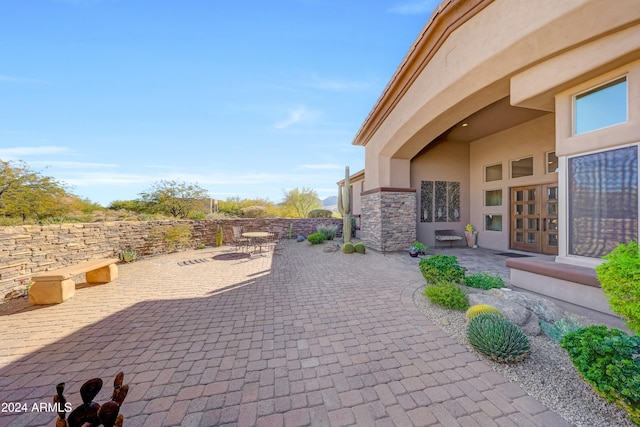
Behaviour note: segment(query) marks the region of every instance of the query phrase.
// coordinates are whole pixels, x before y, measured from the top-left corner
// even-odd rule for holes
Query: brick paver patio
[[[81,288],[73,298],[60,305],[32,308],[0,317],[0,402],[28,403],[28,411],[22,414],[0,413],[0,426],[54,426],[55,414],[31,412],[33,403],[50,402],[58,382],[67,383],[65,394],[74,407],[80,404],[79,387],[87,379],[100,376],[106,384],[96,399],[100,404],[110,398],[112,377],[121,369],[131,389],[121,411],[125,417],[125,426],[253,426],[414,426],[566,426],[564,421],[429,322],[413,305],[411,294],[425,283],[413,260],[395,255],[326,253],[305,243],[285,241],[274,254],[225,261],[218,256],[229,254],[230,248],[205,249],[146,259],[120,267],[120,277],[110,284]]]

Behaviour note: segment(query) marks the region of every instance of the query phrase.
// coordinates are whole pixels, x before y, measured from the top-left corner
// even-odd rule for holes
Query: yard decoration
[[[350,188],[349,167],[345,166],[345,182],[343,187],[339,187],[338,196],[338,208],[343,220],[343,227],[342,234],[344,243],[350,242],[352,233],[351,230],[351,221],[350,198]]]
[[[118,412],[130,389],[128,385],[123,385],[124,376],[124,372],[119,372],[116,376],[114,382],[114,390],[112,394],[111,400],[101,405],[93,401],[102,388],[103,383],[100,378],[93,378],[84,383],[80,389],[83,404],[74,409],[69,415],[67,420],[65,412],[71,408],[63,394],[65,383],[61,383],[56,386],[56,394],[53,399],[58,415],[56,422],[56,427],[96,427],[100,426],[109,427],[121,427],[125,418]]]

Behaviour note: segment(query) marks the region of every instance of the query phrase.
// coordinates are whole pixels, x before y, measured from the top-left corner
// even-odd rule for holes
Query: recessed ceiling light
[[[468,123],[462,123],[461,127],[462,126],[463,127],[467,127],[468,125]]]

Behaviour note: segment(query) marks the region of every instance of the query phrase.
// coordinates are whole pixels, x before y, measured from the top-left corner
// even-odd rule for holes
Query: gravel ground
[[[476,352],[469,344],[466,335],[466,321],[464,312],[445,309],[430,302],[423,294],[424,287],[414,293],[414,303],[433,323],[441,328],[452,337],[476,353],[482,359],[512,382],[518,383],[527,393],[538,399],[548,407],[574,425],[581,427],[605,427],[614,426],[633,427],[632,423],[627,419],[626,412],[614,405],[608,404],[593,391],[588,384],[581,380],[568,357],[566,351],[545,335],[530,337],[531,355],[524,361],[517,364],[503,364],[497,363]],[[573,315],[581,325],[585,326],[596,323],[590,319]]]

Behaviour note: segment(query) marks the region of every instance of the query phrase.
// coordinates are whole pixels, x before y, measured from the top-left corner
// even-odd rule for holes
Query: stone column
[[[361,215],[361,237],[366,246],[381,251],[406,251],[416,239],[416,190],[409,188],[378,188],[361,193],[362,210]]]

